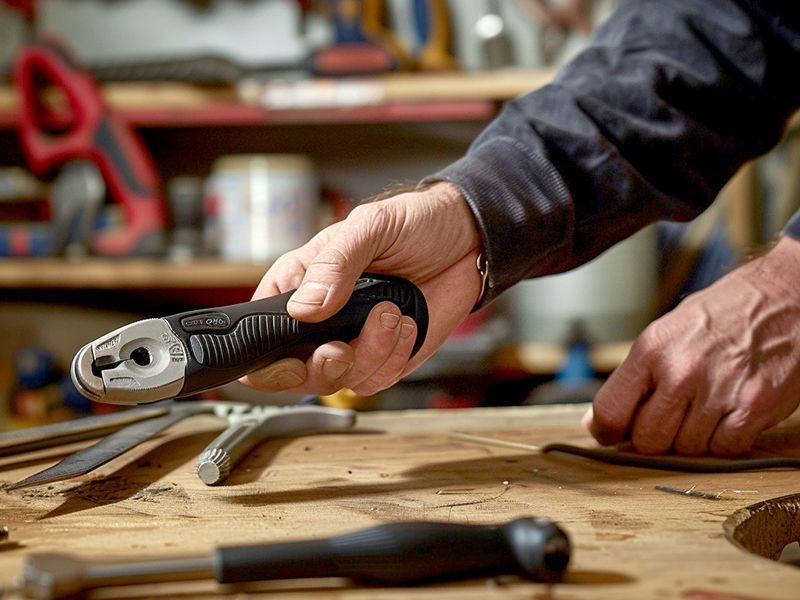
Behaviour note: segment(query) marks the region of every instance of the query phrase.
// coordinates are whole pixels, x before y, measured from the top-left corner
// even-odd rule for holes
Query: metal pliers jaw
[[[184,344],[175,334],[167,321],[161,317],[138,321],[115,330],[84,346],[75,356],[71,365],[72,379],[79,391],[92,400],[115,404],[140,404],[178,395],[184,386],[187,363],[187,350]]]

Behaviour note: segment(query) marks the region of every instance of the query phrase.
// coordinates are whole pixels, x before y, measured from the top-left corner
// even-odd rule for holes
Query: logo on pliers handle
[[[216,330],[227,329],[230,325],[230,318],[225,314],[218,311],[213,313],[207,313],[185,317],[181,321],[182,328],[186,331]]]
[[[100,352],[108,350],[118,345],[120,341],[120,335],[118,334],[101,343],[96,346],[96,351]]]

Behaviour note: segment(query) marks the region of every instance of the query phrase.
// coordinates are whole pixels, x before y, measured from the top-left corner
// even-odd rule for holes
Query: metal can
[[[317,230],[317,218],[320,202],[319,182],[313,162],[308,156],[289,154],[260,154],[256,155],[233,155],[220,157],[215,163],[209,183],[209,193],[215,196],[217,201],[220,237],[219,242],[220,253],[223,258],[234,261],[271,261],[308,241]]]

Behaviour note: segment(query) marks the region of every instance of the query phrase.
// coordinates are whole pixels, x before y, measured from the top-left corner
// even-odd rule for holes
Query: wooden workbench
[[[206,553],[214,546],[328,536],[386,522],[426,519],[471,523],[496,523],[527,515],[548,516],[561,524],[572,538],[573,558],[565,584],[548,586],[511,578],[466,581],[416,588],[374,589],[335,579],[264,583],[246,588],[255,596],[277,600],[305,598],[600,599],[766,600],[799,597],[800,568],[750,554],[727,539],[725,530],[765,553],[774,553],[800,535],[799,500],[791,498],[748,511],[745,507],[800,491],[799,475],[791,470],[699,475],[605,465],[585,459],[477,444],[453,439],[450,433],[460,431],[535,444],[557,441],[594,445],[579,426],[581,407],[553,407],[364,413],[355,432],[268,441],[257,448],[223,486],[206,487],[193,472],[196,456],[222,426],[211,417],[196,417],[83,478],[0,494],[2,523],[10,528],[10,541],[0,547],[0,586],[10,584],[18,574],[25,554],[46,551],[67,552],[88,560],[131,559]],[[240,597],[241,590],[206,581],[98,591],[92,596],[180,598]],[[59,449],[0,459],[0,479],[6,484],[46,467],[79,444]],[[794,421],[763,441],[763,454],[778,451],[783,455],[800,456],[800,434]],[[694,497],[655,490],[656,485],[710,492],[714,498]]]

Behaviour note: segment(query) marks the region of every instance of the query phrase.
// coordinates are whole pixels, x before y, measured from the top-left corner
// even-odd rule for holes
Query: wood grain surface
[[[207,581],[96,590],[91,597],[168,598],[259,597],[275,599],[490,598],[537,600],[678,598],[692,600],[754,600],[798,598],[800,568],[748,553],[743,547],[763,542],[757,551],[772,555],[800,535],[797,498],[772,505],[771,499],[800,492],[798,473],[789,470],[700,475],[600,464],[587,459],[478,444],[451,438],[450,433],[458,431],[539,445],[558,441],[590,446],[594,443],[579,427],[581,407],[552,407],[365,413],[353,433],[274,439],[263,443],[243,461],[224,485],[208,488],[194,474],[195,457],[223,426],[212,417],[196,417],[84,477],[44,486],[0,493],[2,525],[9,527],[10,540],[0,546],[0,586],[10,586],[19,575],[24,557],[31,552],[67,552],[88,561],[127,560],[206,554],[215,546],[328,536],[398,520],[436,520],[480,524],[504,522],[525,515],[552,517],[571,535],[574,556],[565,583],[554,585],[531,583],[517,578],[481,579],[410,588],[369,588],[338,579],[267,582],[241,587],[223,586]],[[1,459],[0,480],[7,484],[48,466],[81,445],[74,445]],[[800,428],[793,420],[764,438],[756,455],[800,456]],[[708,492],[701,497],[660,491],[656,486]]]

